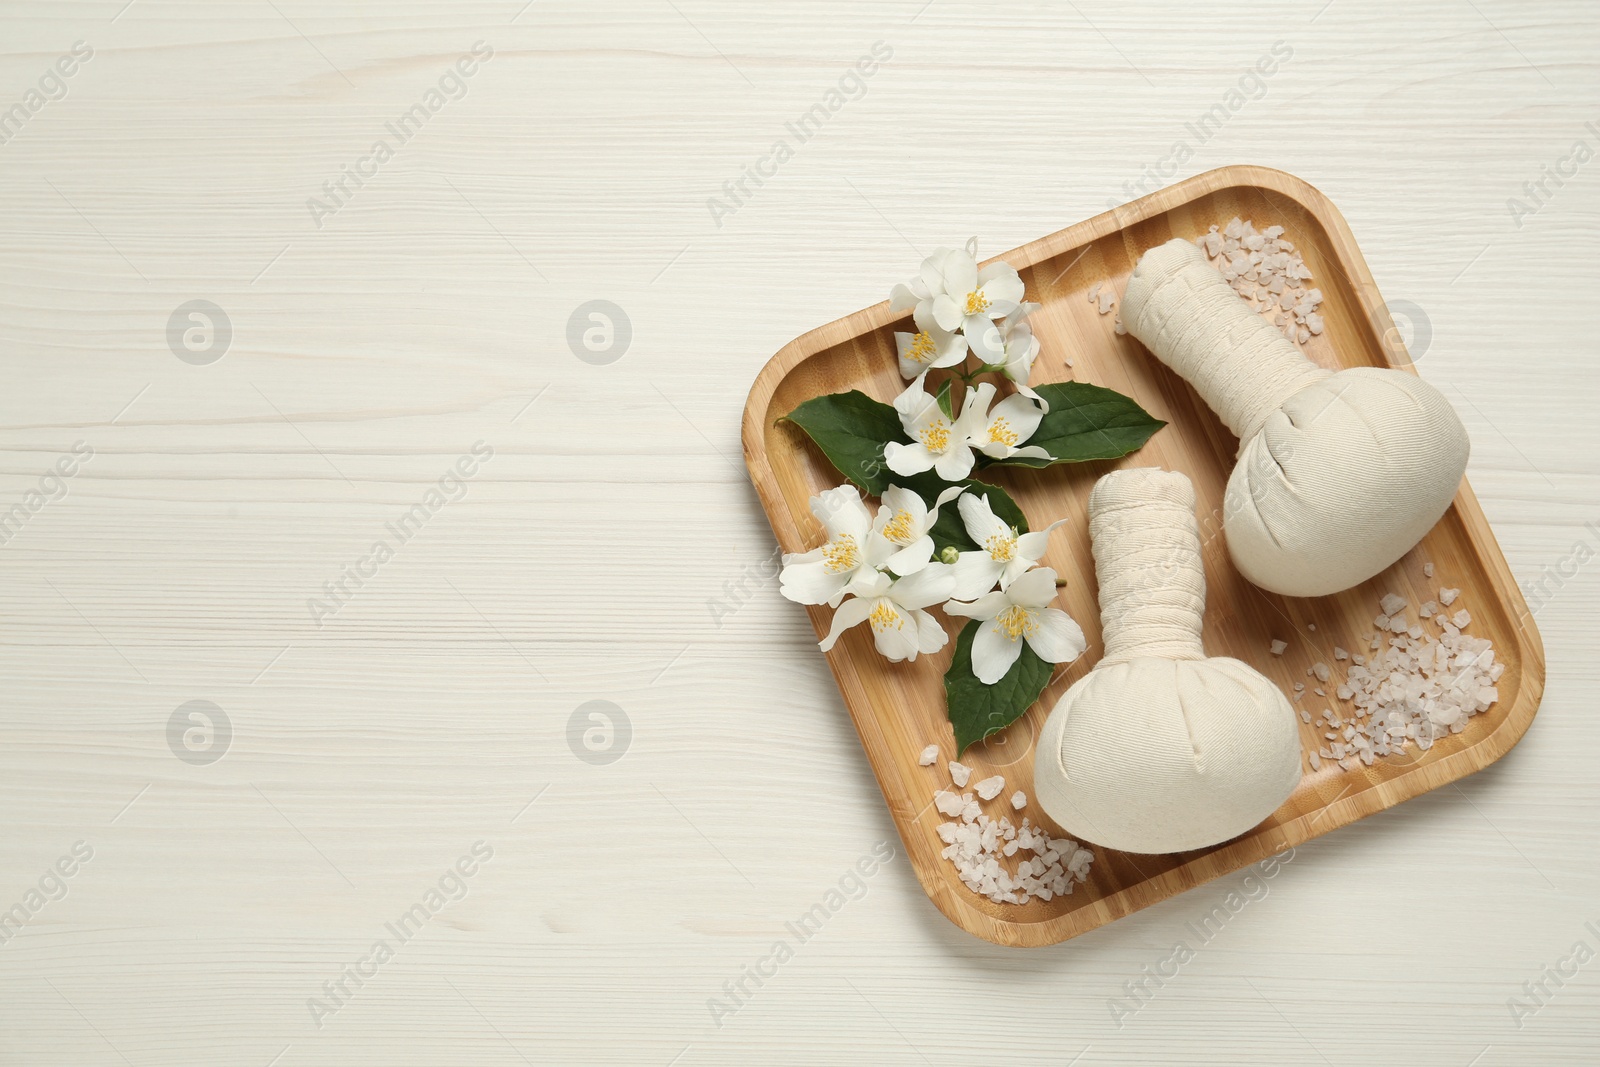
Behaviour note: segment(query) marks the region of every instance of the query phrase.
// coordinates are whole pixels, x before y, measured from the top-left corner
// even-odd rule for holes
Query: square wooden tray
[[[1158,466],[1187,473],[1196,488],[1208,593],[1204,637],[1208,653],[1245,660],[1289,691],[1296,680],[1308,683],[1303,707],[1314,713],[1341,703],[1313,696],[1306,669],[1320,660],[1342,675],[1333,647],[1363,652],[1384,592],[1425,602],[1439,586],[1459,587],[1473,620],[1467,632],[1490,639],[1504,668],[1497,704],[1424,754],[1414,748],[1347,773],[1326,761],[1271,818],[1240,838],[1206,850],[1161,856],[1123,854],[1096,846],[1091,877],[1070,895],[1020,906],[993,904],[964,887],[941,851],[931,794],[949,782],[944,763],[955,751],[941,684],[957,632],[942,653],[892,665],[876,652],[866,627],[849,632],[827,657],[919,880],[938,910],[967,932],[1002,945],[1035,946],[1056,943],[1474,772],[1505,754],[1530,726],[1543,692],[1543,643],[1471,489],[1464,482],[1450,510],[1421,543],[1383,575],[1337,596],[1298,600],[1269,593],[1246,582],[1231,565],[1221,531],[1221,501],[1238,442],[1190,388],[1086,300],[1091,285],[1108,281],[1120,295],[1140,253],[1175,236],[1192,238],[1235,217],[1285,226],[1324,295],[1325,332],[1303,347],[1310,358],[1327,367],[1411,365],[1347,224],[1328,199],[1301,179],[1270,169],[1238,165],[1208,172],[999,256],[1020,270],[1029,298],[1043,304],[1030,320],[1043,345],[1033,384],[1072,378],[1121,390],[1168,424],[1144,448],[1119,461],[984,473],[1012,493],[1035,529],[1062,515],[1073,520],[1053,534],[1045,562],[1069,581],[1058,601],[1081,625],[1090,642],[1087,654],[1058,674],[1023,719],[965,755],[975,781],[998,772],[1007,778],[1003,796],[984,806],[994,815],[1015,788],[1027,792],[1032,819],[1045,818],[1032,796],[1033,739],[1056,700],[1097,661],[1103,649],[1086,517],[1088,490],[1100,475],[1119,466]],[[820,544],[821,530],[807,509],[810,495],[845,481],[797,427],[776,421],[802,401],[820,394],[857,388],[887,403],[902,389],[892,333],[909,315],[889,312],[887,301],[807,333],[779,351],[756,378],[743,415],[746,464],[780,545],[792,553]],[[938,742],[942,757],[934,767],[918,766],[919,752]],[[827,631],[830,609],[807,608],[819,637]],[[1268,654],[1273,638],[1290,643],[1282,657]],[[1302,742],[1314,746],[1319,736],[1302,724]]]

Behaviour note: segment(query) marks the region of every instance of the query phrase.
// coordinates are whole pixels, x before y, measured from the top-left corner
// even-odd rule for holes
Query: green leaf
[[[954,419],[951,392],[954,379],[946,379],[936,395],[937,404],[947,419]]]
[[[1054,464],[1118,458],[1139,448],[1166,423],[1153,417],[1129,397],[1110,389],[1082,382],[1063,382],[1041,385],[1036,390],[1051,407],[1037,429],[1024,444],[1040,446],[1050,453],[1051,460],[1017,457],[992,464],[1041,468]]]
[[[896,477],[883,462],[884,446],[888,441],[905,441],[898,415],[893,407],[854,391],[818,396],[799,405],[786,417],[806,432],[843,476],[872,495],[880,495]]]
[[[973,673],[971,655],[973,641],[983,623],[974,619],[964,627],[958,638],[952,663],[945,676],[948,716],[954,728],[958,756],[969,746],[1010,725],[1036,701],[1049,681],[1055,666],[1043,660],[1024,641],[1017,660],[1004,677],[992,685],[984,685]]]

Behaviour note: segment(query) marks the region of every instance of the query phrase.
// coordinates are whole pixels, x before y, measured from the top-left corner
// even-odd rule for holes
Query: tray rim
[[[1524,671],[1503,720],[1475,744],[1350,797],[1341,793],[1315,810],[1263,833],[1255,831],[1196,856],[1182,864],[1055,918],[1025,923],[996,918],[950,891],[950,885],[916,862],[911,864],[928,899],[956,926],[987,941],[1012,948],[1054,945],[1469,775],[1500,760],[1523,737],[1537,712],[1544,688],[1546,668],[1543,640],[1468,480],[1464,477],[1454,502],[1469,542],[1482,560],[1492,589],[1512,617]],[[1369,321],[1378,322],[1386,307],[1345,218],[1331,200],[1308,182],[1287,172],[1254,165],[1230,165],[1204,172],[995,256],[1022,270],[1228,187],[1255,188],[1296,202],[1319,221]],[[741,435],[746,466],[774,535],[787,552],[800,550],[804,538],[787,507],[766,450],[764,416],[785,376],[812,355],[906,317],[909,312],[890,312],[887,299],[800,335],[773,355],[755,377],[743,410]],[[901,811],[885,791],[880,762],[894,758],[857,711],[843,651],[824,654],[909,858],[918,857],[907,833],[928,806],[915,813]],[[821,607],[807,608],[819,637],[828,630]],[[1397,363],[1385,347],[1389,366],[1416,374],[1414,363]]]

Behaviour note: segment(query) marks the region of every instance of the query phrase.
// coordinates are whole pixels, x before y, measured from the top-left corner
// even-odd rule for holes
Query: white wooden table
[[[760,5],[721,0],[377,2],[97,0],[7,4],[0,28],[0,273],[0,513],[13,515],[0,550],[0,909],[23,906],[0,948],[0,1063],[31,1065],[969,1064],[1590,1064],[1600,1061],[1600,964],[1571,957],[1576,941],[1600,952],[1600,835],[1595,640],[1600,550],[1600,374],[1594,332],[1600,165],[1571,153],[1600,151],[1600,12],[1578,0],[1248,5],[899,2]],[[1131,1018],[1108,1007],[1231,888],[1226,879],[1049,950],[1007,951],[970,938],[934,912],[899,856],[738,1002],[726,993],[893,828],[802,612],[776,595],[770,533],[741,466],[737,422],[753,374],[791,336],[878,300],[931,246],[977,234],[988,251],[1011,247],[1177,178],[1232,161],[1280,166],[1324,188],[1346,213],[1388,298],[1420,308],[1423,374],[1454,399],[1475,440],[1470,475],[1519,579],[1547,581],[1538,616],[1551,664],[1542,714],[1520,747],[1489,771],[1303,847],[1257,899]],[[1278,42],[1293,54],[1202,144],[1186,128]],[[787,129],[880,42],[891,54],[803,144]],[[579,309],[609,300],[612,331]]]

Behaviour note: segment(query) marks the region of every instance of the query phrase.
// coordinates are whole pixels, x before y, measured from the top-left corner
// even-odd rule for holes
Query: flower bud
[[[940,560],[946,564],[954,564],[957,560],[959,556],[959,550],[951,544],[940,551]]]

